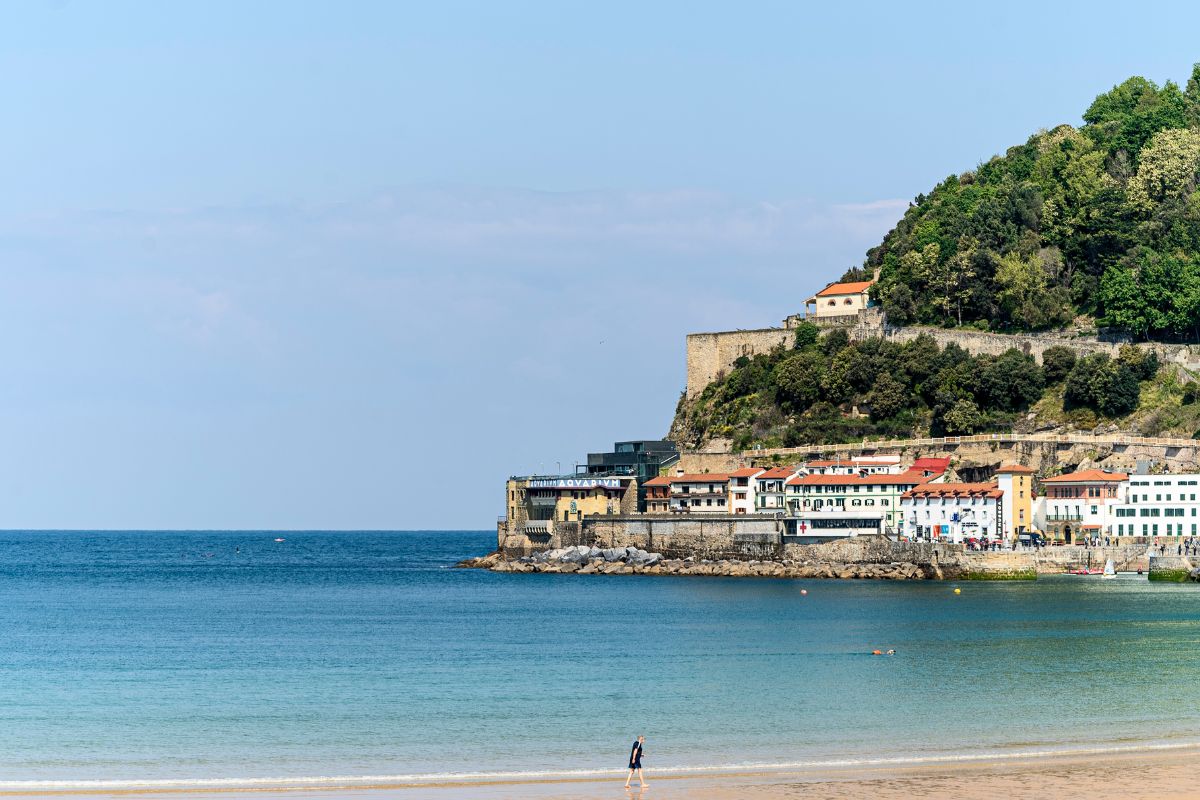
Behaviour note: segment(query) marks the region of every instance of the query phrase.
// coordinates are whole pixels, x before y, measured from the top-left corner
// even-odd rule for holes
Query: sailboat
[[[1116,577],[1115,564],[1114,560],[1110,558],[1106,562],[1102,576],[1103,579],[1112,579]]]

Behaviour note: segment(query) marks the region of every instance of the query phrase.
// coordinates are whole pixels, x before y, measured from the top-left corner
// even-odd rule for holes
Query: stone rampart
[[[686,396],[690,400],[698,396],[706,387],[723,373],[728,371],[739,357],[766,353],[780,345],[785,345],[793,340],[794,332],[786,328],[768,328],[764,329],[690,334],[686,338],[687,380]]]
[[[1059,345],[1071,347],[1081,356],[1104,353],[1115,356],[1122,345],[1130,343],[1129,337],[1106,334],[1101,336],[1061,331],[1007,334],[993,333],[963,328],[947,329],[930,327],[889,325],[878,306],[859,311],[857,317],[813,318],[808,320],[821,327],[846,329],[851,339],[857,341],[875,337],[902,343],[928,334],[942,347],[953,343],[973,354],[998,355],[1013,347],[1040,360],[1046,348]],[[694,399],[708,384],[730,369],[737,358],[766,352],[778,345],[791,343],[794,327],[803,318],[792,316],[785,321],[785,327],[735,331],[690,334],[687,338],[687,399]],[[1137,343],[1138,347],[1154,351],[1162,361],[1193,370],[1200,369],[1200,346],[1183,344]]]

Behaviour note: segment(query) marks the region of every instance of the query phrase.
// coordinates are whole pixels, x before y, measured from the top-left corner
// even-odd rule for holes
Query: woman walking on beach
[[[629,772],[625,786],[626,790],[630,788],[630,783],[636,770],[642,789],[648,786],[645,780],[642,770],[641,760],[644,742],[644,736],[639,735],[633,744],[629,760]]]

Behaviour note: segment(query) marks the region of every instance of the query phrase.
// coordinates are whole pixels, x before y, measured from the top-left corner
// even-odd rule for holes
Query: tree
[[[1049,384],[1057,383],[1065,379],[1075,365],[1077,358],[1075,351],[1067,346],[1056,345],[1047,348],[1042,355],[1042,365],[1045,382]]]
[[[820,347],[823,353],[828,356],[832,356],[839,352],[850,344],[848,332],[841,328],[835,328],[824,335],[820,341]]]
[[[883,309],[889,321],[899,325],[905,325],[917,320],[917,311],[916,302],[912,291],[906,284],[898,284],[891,287],[888,291],[882,302]]]
[[[981,427],[984,421],[979,409],[973,401],[964,398],[956,401],[943,417],[943,427],[948,435],[968,435],[973,433]]]
[[[1064,394],[1064,407],[1069,408],[1083,407],[1100,410],[1108,392],[1111,379],[1110,360],[1107,354],[1099,353],[1079,359],[1067,377]]]
[[[1034,330],[1064,324],[1070,317],[1066,295],[1059,287],[1050,287],[1047,265],[1043,260],[1043,252],[1048,256],[1053,255],[1049,250],[1026,257],[1017,251],[1013,251],[1000,258],[995,274],[995,282],[998,288],[997,297],[1001,313],[1006,320],[1020,328]]]
[[[980,365],[976,395],[981,406],[1006,411],[1017,411],[1027,408],[1041,397],[1044,387],[1044,376],[1041,368],[1032,357],[1011,348],[994,359],[982,359]]]
[[[1150,350],[1132,345],[1123,345],[1119,350],[1117,361],[1119,365],[1127,367],[1138,381],[1151,380],[1156,374],[1159,367],[1159,362],[1157,354]]]
[[[908,387],[894,377],[888,372],[882,372],[877,378],[867,399],[871,407],[871,418],[876,421],[892,419],[907,406],[909,397]]]
[[[858,359],[856,351],[850,347],[845,347],[832,358],[828,369],[823,376],[820,385],[826,401],[833,404],[839,404],[847,401],[853,393],[853,387],[851,381],[851,373]]]
[[[1107,415],[1114,417],[1129,414],[1137,408],[1140,396],[1140,385],[1134,372],[1127,364],[1117,363],[1111,367],[1107,390],[1101,401],[1100,410]]]
[[[804,349],[816,344],[820,335],[820,330],[817,326],[810,322],[802,321],[796,326],[794,343],[795,349]]]
[[[1195,192],[1200,181],[1200,130],[1159,130],[1142,153],[1137,171],[1128,184],[1127,193],[1130,204],[1139,211],[1147,213],[1163,202],[1189,197]]]
[[[812,351],[803,351],[784,358],[774,369],[772,377],[781,398],[793,408],[800,411],[809,408],[820,396],[821,390],[820,385],[825,373],[825,364],[820,354]]]

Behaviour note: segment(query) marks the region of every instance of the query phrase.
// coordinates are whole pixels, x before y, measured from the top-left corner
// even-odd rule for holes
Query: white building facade
[[[677,475],[670,478],[670,510],[673,512],[695,514],[709,513],[716,514],[730,514],[727,494],[729,478],[727,474],[706,474]]]
[[[1005,522],[1003,516],[1003,493],[996,483],[938,483],[918,486],[904,493],[900,500],[905,532],[909,538],[960,543],[973,540],[985,546],[1005,541]]]
[[[730,513],[737,515],[752,514],[756,512],[756,478],[767,470],[751,467],[737,470],[729,474],[729,485],[728,489]]]
[[[1187,537],[1200,535],[1200,473],[1162,475],[1130,475],[1126,485],[1124,501],[1111,505],[1112,518],[1106,535],[1122,537]]]
[[[797,519],[797,531],[846,528],[845,535],[882,534],[901,539],[904,535],[899,499],[906,492],[928,481],[940,479],[940,474],[931,476],[919,471],[910,470],[900,474],[851,475],[832,474],[795,476],[788,481],[786,499],[789,515]]]
[[[772,468],[755,477],[755,513],[764,514],[782,514],[786,511],[785,496],[786,482],[796,474],[795,470],[788,468]]]

